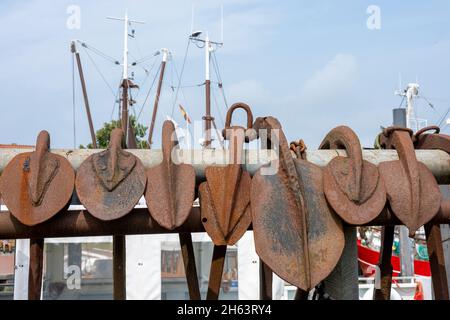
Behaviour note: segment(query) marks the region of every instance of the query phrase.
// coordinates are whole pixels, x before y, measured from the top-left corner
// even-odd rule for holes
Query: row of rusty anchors
[[[224,131],[224,138],[229,141],[229,164],[225,166],[210,166],[205,169],[206,181],[200,185],[199,190],[202,221],[206,231],[212,239],[215,246],[212,261],[207,299],[211,300],[218,299],[227,245],[234,245],[244,234],[248,229],[251,223],[250,198],[251,176],[242,168],[243,150],[243,143],[252,140],[252,130],[253,116],[249,106],[240,102],[232,106],[227,113],[226,123]],[[238,109],[243,109],[247,114],[247,128],[231,125],[233,112]]]
[[[0,192],[5,203],[12,215],[25,225],[32,226],[45,222],[61,211],[69,205],[73,193],[75,173],[71,165],[67,159],[59,155],[54,154],[49,152],[50,144],[50,137],[48,131],[41,131],[37,139],[36,151],[29,153],[22,153],[14,157],[4,170],[0,182]]]
[[[321,168],[305,160],[293,157],[280,123],[273,117],[257,118],[253,127],[262,139],[266,132],[271,148],[279,153],[279,157],[267,166],[259,169],[252,179],[251,201],[252,217],[256,250],[262,261],[280,277],[303,291],[308,291],[313,288],[328,276],[335,267],[341,256],[345,243],[342,223],[338,216],[331,210],[325,198],[323,182],[323,173]],[[299,150],[298,155],[303,151]]]
[[[379,146],[384,149],[396,149],[400,160],[384,162],[379,165],[379,170],[385,184],[389,206],[389,210],[408,228],[412,238],[418,229],[432,219],[438,211],[441,203],[441,195],[436,180],[428,168],[417,160],[412,139],[412,130],[399,127],[385,128],[377,138]],[[383,226],[382,231],[382,241],[378,266],[380,270],[380,285],[375,288],[374,299],[379,300],[389,300],[391,295],[392,273],[391,257],[395,226]]]

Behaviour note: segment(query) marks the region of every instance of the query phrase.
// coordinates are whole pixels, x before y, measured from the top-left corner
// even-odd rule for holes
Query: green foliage
[[[107,149],[109,142],[111,133],[113,129],[122,127],[120,120],[113,120],[110,122],[104,123],[103,127],[96,132],[96,137],[98,148],[103,149]],[[148,128],[141,124],[137,122],[135,116],[130,116],[130,123],[135,133],[138,148],[143,149],[148,149],[149,147],[148,143],[145,138]],[[80,145],[79,149],[93,149],[92,143],[90,143],[86,146]]]

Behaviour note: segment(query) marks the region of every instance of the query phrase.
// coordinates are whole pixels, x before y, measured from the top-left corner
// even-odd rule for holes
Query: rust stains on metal
[[[111,134],[110,143],[107,150],[93,155],[84,161],[78,170],[75,183],[77,194],[81,202],[92,215],[99,219],[106,221],[114,220],[124,216],[130,212],[138,202],[144,192],[146,184],[146,177],[144,167],[139,159],[129,152],[122,150],[123,134],[122,129],[114,129]]]
[[[192,165],[184,164],[175,164],[172,156],[174,151],[178,146],[174,124],[170,121],[165,121],[163,125],[162,136],[162,146],[163,160],[161,164],[147,170],[147,188],[145,194],[148,209],[151,215],[159,225],[169,230],[173,230],[183,225],[186,221],[191,211],[195,195],[195,184],[196,180],[195,171]],[[192,241],[192,237],[190,233],[180,233],[179,236],[189,293],[191,300],[201,300]]]
[[[379,166],[380,173],[385,183],[388,198],[392,211],[401,222],[408,227],[411,238],[419,228],[431,220],[437,213],[439,209],[441,201],[441,195],[436,181],[430,170],[422,163],[417,160],[414,149],[412,138],[412,130],[398,127],[392,127],[383,130],[380,139],[381,147],[388,149],[396,149],[400,160],[381,163]]]
[[[306,155],[307,147],[304,141],[304,140],[301,139],[298,141],[291,142],[290,146],[290,150],[294,152],[297,158],[301,159],[306,160]]]
[[[61,156],[53,154],[49,152],[50,144],[50,137],[48,131],[41,131],[37,139],[36,148],[35,152],[19,154],[8,164],[3,173],[0,184],[3,200],[13,215],[22,223],[29,226],[33,226],[44,222],[52,217],[67,206],[71,198],[74,187],[75,173],[67,159]]]
[[[234,245],[242,236],[247,230],[251,223],[250,196],[251,178],[249,173],[243,170],[241,163],[242,162],[243,144],[245,139],[251,139],[246,133],[251,131],[251,126],[246,129],[235,126],[231,127],[231,118],[233,111],[239,108],[246,110],[250,123],[253,118],[249,106],[242,104],[235,104],[228,111],[224,138],[230,141],[230,164],[224,167],[212,166],[206,168],[205,173],[207,181],[201,184],[199,189],[202,220],[205,228],[215,245],[221,246],[226,245]]]
[[[173,230],[183,224],[187,219],[193,205],[195,193],[195,184],[196,180],[194,167],[187,164],[175,164],[172,158],[172,152],[178,145],[176,138],[174,123],[167,121],[163,123],[162,144],[163,160],[161,164],[147,170],[147,188],[145,194],[146,202],[151,215],[160,225],[169,230]]]
[[[257,118],[254,125],[255,130],[265,129],[270,132],[266,136],[271,137],[270,146],[279,150],[279,159],[270,165],[279,167],[277,174],[264,175],[261,168],[253,178],[251,196],[252,219],[254,232],[256,250],[261,259],[281,278],[305,291],[314,287],[331,273],[339,260],[345,243],[342,224],[338,217],[331,211],[326,201],[323,189],[323,178],[322,171],[319,167],[301,159],[293,159],[290,149],[280,123],[273,117]]]
[[[391,294],[392,282],[392,278],[393,268],[391,263],[395,226],[391,225],[392,226],[383,226],[381,233],[381,243],[380,254],[379,258],[378,265],[380,272],[380,287],[374,289],[374,300],[390,300]]]
[[[348,223],[357,225],[367,223],[373,220],[380,214],[386,203],[386,193],[383,181],[380,177],[377,167],[367,161],[363,160],[360,142],[356,134],[349,127],[341,126],[332,130],[326,137],[321,144],[320,149],[343,149],[347,151],[347,157],[340,156],[333,159],[327,166],[324,171],[324,190],[328,202],[340,217]]]
[[[435,126],[430,126],[418,131],[413,137],[414,145],[416,149],[442,150],[450,154],[450,135],[440,134],[440,128]],[[428,133],[426,132],[433,131],[433,134]]]
[[[444,251],[440,226],[427,223],[425,227],[426,238],[432,276],[434,295],[436,300],[449,300],[449,293],[445,263]],[[450,136],[442,134],[440,134],[440,128],[436,126],[430,126],[420,130],[414,135],[413,139],[416,149],[437,149],[450,153]],[[432,134],[428,133],[433,130]]]

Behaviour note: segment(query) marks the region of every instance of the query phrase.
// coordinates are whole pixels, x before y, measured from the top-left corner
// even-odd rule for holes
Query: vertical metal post
[[[436,225],[426,224],[425,229],[427,242],[427,246],[431,271],[434,293],[434,300],[449,300],[449,293],[445,265],[445,260],[442,243],[442,237],[441,232],[440,225]]]
[[[126,250],[125,248],[126,244],[126,240],[125,236],[114,236],[113,239],[113,294],[114,300],[126,300]]]
[[[273,292],[272,288],[273,284],[273,274],[271,269],[260,259],[260,299],[263,300],[272,300],[273,298]]]
[[[450,292],[450,225],[446,224],[447,225],[441,225],[442,243],[442,245],[444,253],[445,266],[446,270],[447,280],[448,291]]]
[[[380,274],[380,288],[375,287],[374,300],[390,300],[392,283],[392,275],[393,269],[391,261],[392,255],[392,247],[394,238],[395,230],[395,226],[382,226],[381,236],[382,244],[380,252],[380,256],[378,265]]]
[[[42,283],[43,267],[43,257],[44,243],[44,239],[30,239],[30,261],[29,268],[28,291],[28,300],[40,300],[41,296]]]
[[[205,124],[205,148],[210,148],[212,143],[211,136],[211,123],[212,119],[211,114],[211,92],[210,69],[210,55],[211,45],[208,35],[205,40],[205,71],[206,69],[205,78],[205,98],[206,114],[204,118]]]
[[[183,259],[184,267],[188,286],[189,294],[191,300],[201,300],[201,296],[199,286],[194,252],[191,233],[180,233],[179,237]]]
[[[449,300],[450,284],[450,226],[448,225],[425,226],[425,232],[426,230],[428,251],[430,262],[430,267],[432,272],[432,276],[435,299],[438,300]],[[441,193],[443,198],[448,199],[450,198],[450,186],[446,185],[440,186]]]
[[[122,103],[121,126],[124,132],[125,136],[125,141],[128,141],[127,137],[129,132],[128,125],[129,120],[128,109],[128,97],[129,81],[128,79],[124,79],[121,86],[122,88]]]
[[[209,279],[207,296],[207,300],[218,300],[219,297],[222,280],[223,271],[225,260],[227,249],[227,245],[223,246],[214,246],[213,255],[211,266]]]
[[[126,300],[126,237],[122,235],[113,237],[113,292],[114,300]],[[129,81],[125,73],[125,65],[124,67],[124,78],[122,84],[122,103],[121,126],[125,136],[126,145],[128,145],[129,129],[128,120],[129,122],[128,109],[128,95]]]

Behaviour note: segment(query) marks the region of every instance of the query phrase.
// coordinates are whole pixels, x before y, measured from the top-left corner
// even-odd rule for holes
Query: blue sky
[[[400,99],[394,95],[401,73],[404,85],[419,79],[422,94],[435,105],[435,112],[421,99],[417,104],[417,115],[434,123],[450,106],[450,2],[444,0],[414,1],[274,1],[264,0],[190,1],[180,0],[150,1],[82,0],[60,1],[41,0],[19,1],[2,0],[0,4],[0,75],[2,100],[0,133],[1,143],[33,144],[39,131],[44,128],[51,133],[53,148],[73,147],[72,86],[72,58],[68,46],[72,39],[80,39],[120,60],[123,34],[121,23],[106,20],[105,16],[122,16],[127,7],[131,18],[147,21],[145,25],[136,26],[136,40],[130,40],[131,51],[136,58],[164,47],[170,48],[174,54],[168,69],[157,126],[159,130],[166,114],[171,113],[174,96],[168,85],[176,82],[176,70],[180,71],[191,23],[191,7],[195,3],[195,28],[209,31],[212,38],[220,39],[220,4],[224,3],[224,46],[216,54],[229,103],[240,101],[250,103],[256,116],[274,115],[281,121],[290,140],[302,138],[315,149],[327,132],[337,125],[349,125],[358,133],[364,146],[371,146],[380,126],[390,126],[392,117],[391,109],[399,105]],[[97,72],[85,52],[81,50],[89,91],[95,128],[99,128],[104,121],[110,121],[115,98]],[[192,45],[189,50],[183,84],[187,86],[203,83],[203,51]],[[193,119],[200,119],[204,111],[203,87],[184,88],[179,98]],[[79,85],[77,80],[76,95],[76,132],[77,144],[89,142],[89,134]],[[121,74],[120,67],[91,54],[100,70],[115,90]],[[81,27],[78,31],[66,28],[68,5],[78,5],[81,10]],[[378,5],[381,11],[381,30],[368,30],[366,23],[369,16],[366,11],[369,5]],[[220,127],[225,110],[216,87],[218,106],[213,102],[213,111]],[[152,72],[138,96],[135,112],[139,112],[153,76]],[[146,125],[150,120],[154,91],[139,120]],[[141,67],[135,69],[136,82],[142,83],[146,75]],[[182,122],[181,116],[176,112],[176,120]],[[153,60],[143,66],[150,69]],[[159,143],[159,131],[154,140]],[[236,121],[244,121],[241,114]]]

